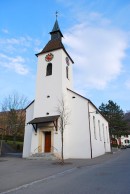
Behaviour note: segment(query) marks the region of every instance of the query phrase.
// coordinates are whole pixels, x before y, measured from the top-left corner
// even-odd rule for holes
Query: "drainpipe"
[[[88,118],[89,124],[89,128],[90,142],[90,147],[91,155],[91,160],[93,157],[92,154],[93,156],[92,151],[92,145],[91,132],[90,119],[89,105],[89,100],[88,102]]]

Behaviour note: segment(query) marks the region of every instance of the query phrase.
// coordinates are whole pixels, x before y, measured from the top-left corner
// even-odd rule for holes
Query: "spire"
[[[58,16],[58,11],[56,11],[55,15],[56,13],[56,20]]]
[[[56,12],[56,20],[52,30],[50,33],[51,35],[51,40],[58,39],[60,39],[60,41],[63,36],[60,29],[57,18],[58,14],[57,10]]]
[[[52,32],[54,32],[60,30],[57,19],[56,20],[54,26],[52,30]]]

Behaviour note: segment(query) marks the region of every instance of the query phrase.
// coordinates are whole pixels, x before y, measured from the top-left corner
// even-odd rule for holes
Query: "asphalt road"
[[[16,188],[15,190],[9,191],[9,193],[14,194],[130,194],[130,149],[126,149],[128,150],[122,150],[120,154],[116,157],[107,161],[96,164],[78,167],[74,167],[65,171],[56,174],[28,184],[25,184],[24,186]]]

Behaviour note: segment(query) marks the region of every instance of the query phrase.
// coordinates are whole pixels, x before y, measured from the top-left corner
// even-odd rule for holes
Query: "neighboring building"
[[[122,135],[119,137],[116,135],[112,135],[112,139],[111,140],[112,146],[118,146],[118,147],[122,146],[126,146],[130,145],[130,130],[128,130],[127,129],[126,134]]]
[[[124,120],[125,121],[127,122],[128,126],[128,130],[127,131],[128,135],[121,136],[121,143],[122,145],[126,145],[126,146],[130,144],[130,111],[127,113],[125,113]]]
[[[130,135],[122,135],[120,139],[121,145],[128,146],[130,143]]]
[[[63,36],[58,24],[57,19],[51,32],[51,39],[43,49],[40,53],[36,54],[38,58],[37,74],[36,85],[36,92],[35,99],[26,109],[26,121],[23,154],[23,158],[28,157],[35,153],[46,153],[50,152],[59,157],[61,156],[61,133],[59,127],[59,122],[60,116],[57,110],[60,101],[64,98],[65,103],[70,111],[69,118],[68,117],[69,123],[64,132],[64,158],[91,158],[96,157],[105,153],[105,152],[111,152],[110,143],[108,121],[101,115],[95,105],[88,99],[73,91],[72,83],[73,83],[72,71],[73,61],[62,43],[62,38]]]
[[[112,145],[118,146],[118,147],[122,146],[126,146],[130,145],[130,135],[121,135],[121,137],[117,137],[114,135],[111,141],[112,141]]]

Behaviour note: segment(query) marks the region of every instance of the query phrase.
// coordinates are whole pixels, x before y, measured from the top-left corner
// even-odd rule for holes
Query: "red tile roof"
[[[41,52],[40,52],[35,55],[37,56],[44,53],[56,50],[61,49],[63,49],[68,56],[72,62],[73,63],[74,63],[72,59],[69,55],[65,49],[65,48],[60,39],[56,39],[54,40],[50,40],[46,45]]]

